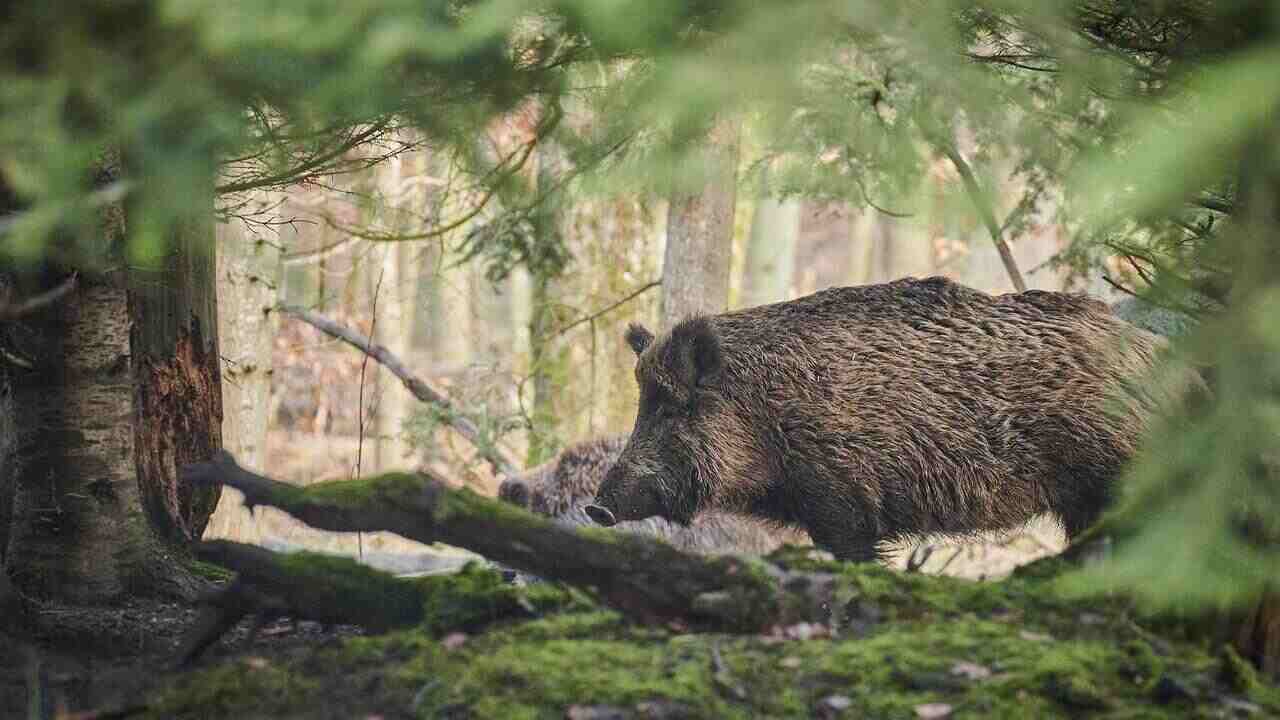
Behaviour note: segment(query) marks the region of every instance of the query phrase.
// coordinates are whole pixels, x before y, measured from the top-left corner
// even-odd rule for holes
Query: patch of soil
[[[133,599],[111,607],[41,606],[41,625],[51,628],[35,637],[14,638],[0,631],[0,717],[54,717],[92,711],[125,709],[145,705],[149,694],[181,671],[172,666],[181,637],[196,623],[196,606],[168,601]],[[263,625],[251,642],[248,637],[253,621],[245,619],[204,654],[195,667],[201,667],[234,657],[251,655],[258,663],[288,656],[300,648],[308,648],[364,632],[355,626],[322,626],[318,623],[281,618]]]

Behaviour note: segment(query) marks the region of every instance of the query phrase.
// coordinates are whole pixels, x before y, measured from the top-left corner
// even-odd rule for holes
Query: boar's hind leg
[[[1059,517],[1068,542],[1072,541],[1096,522],[1104,510],[1110,497],[1110,483],[1103,473],[1091,472],[1070,472],[1070,481],[1059,485],[1062,490],[1053,500],[1053,511]]]

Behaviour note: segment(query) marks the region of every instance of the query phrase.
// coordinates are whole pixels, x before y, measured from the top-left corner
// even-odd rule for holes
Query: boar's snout
[[[594,503],[584,509],[591,518],[600,525],[611,526],[623,521],[634,521],[664,515],[664,507],[658,495],[656,478],[642,475],[628,471],[628,466],[620,462],[610,470],[596,495]]]
[[[605,527],[611,527],[617,524],[617,520],[612,512],[603,506],[591,504],[584,507],[586,514],[596,523]]]

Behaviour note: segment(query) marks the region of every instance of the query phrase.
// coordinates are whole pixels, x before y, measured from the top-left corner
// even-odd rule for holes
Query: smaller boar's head
[[[723,362],[719,340],[709,319],[700,316],[675,325],[668,337],[655,341],[654,335],[640,325],[631,325],[624,337],[637,356],[636,377],[640,392],[637,420],[629,441],[601,484],[594,503],[585,510],[596,523],[606,526],[656,516],[687,525],[704,504],[709,492],[702,452],[709,412],[718,397]]]

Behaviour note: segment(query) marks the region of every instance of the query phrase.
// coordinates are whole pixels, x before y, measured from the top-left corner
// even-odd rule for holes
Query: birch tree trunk
[[[906,221],[878,213],[872,219],[877,265],[873,282],[885,282],[905,277],[925,277],[934,274],[935,266],[930,238]]]
[[[735,123],[726,121],[721,123],[712,134],[705,158],[710,171],[705,185],[695,193],[674,193],[669,202],[666,245],[664,253],[661,310],[663,328],[669,328],[691,315],[720,313],[727,309],[736,194],[736,169],[738,157],[738,129]]]
[[[266,437],[270,414],[270,390],[273,346],[279,323],[275,312],[282,269],[280,254],[276,245],[248,235],[237,221],[217,224],[216,231],[218,262],[218,321],[222,371],[226,380],[222,383],[223,419],[221,428],[224,448],[238,456],[246,466],[266,471]],[[243,506],[239,492],[231,491],[223,495],[205,533],[205,538],[227,538],[256,543],[262,539],[253,515]]]
[[[200,536],[220,494],[180,484],[175,467],[208,458],[220,445],[221,404],[214,309],[211,216],[192,217],[171,239],[169,250],[154,270],[115,270],[101,274],[81,270],[76,291],[20,320],[31,359],[29,367],[7,368],[12,433],[4,469],[11,492],[4,570],[20,590],[32,596],[84,603],[109,601],[128,593],[192,597],[200,585],[180,564],[190,541]],[[114,204],[105,210],[98,267],[122,267],[126,210]],[[119,164],[108,160],[103,175],[114,175]]]
[[[382,265],[382,287],[377,306],[377,341],[402,358],[413,357],[410,351],[413,319],[413,302],[404,296],[414,290],[407,273],[412,248],[405,243],[392,243],[383,248]],[[400,436],[409,413],[409,396],[402,386],[381,369],[377,367],[377,384],[380,395],[375,422],[374,451],[375,467],[380,471],[403,465],[407,447]]]
[[[850,285],[862,285],[875,282],[875,252],[876,246],[874,209],[864,208],[848,223],[849,231],[850,259],[845,282]]]

